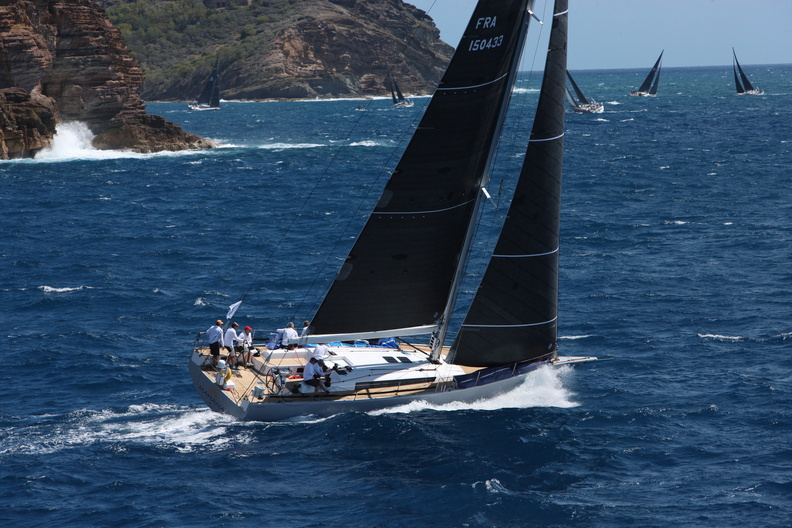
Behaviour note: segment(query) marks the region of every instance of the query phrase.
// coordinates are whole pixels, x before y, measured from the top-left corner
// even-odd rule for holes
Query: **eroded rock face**
[[[58,121],[83,121],[95,135],[94,144],[97,148],[129,149],[143,152],[211,147],[211,143],[157,116],[147,115],[139,92],[144,80],[144,73],[101,8],[91,0],[0,0],[0,127],[0,154],[3,158],[28,157],[50,144]]]

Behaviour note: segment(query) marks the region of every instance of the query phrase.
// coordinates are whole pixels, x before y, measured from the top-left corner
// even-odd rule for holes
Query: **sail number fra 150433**
[[[501,46],[504,40],[504,35],[494,37],[487,39],[482,39],[474,40],[470,41],[469,47],[469,51],[482,51],[488,49],[495,48]]]

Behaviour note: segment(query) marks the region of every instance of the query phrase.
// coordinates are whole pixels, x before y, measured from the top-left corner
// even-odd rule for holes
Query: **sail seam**
[[[563,133],[561,134],[550,138],[536,139],[529,139],[529,143],[534,142],[540,142],[553,141],[562,138],[565,134]]]
[[[534,254],[507,255],[505,254],[493,254],[492,257],[495,258],[527,258],[545,256],[553,254],[558,252],[560,248],[557,248],[549,252]]]
[[[473,89],[478,88],[496,83],[509,76],[509,73],[505,73],[505,74],[491,81],[484,83],[476,85],[457,87],[441,88],[437,88],[436,92],[437,91],[451,91],[460,90]]]
[[[394,212],[380,212],[374,211],[371,215],[404,215],[423,214],[427,214],[440,213],[455,209],[470,204],[475,200],[470,200],[448,208],[443,209],[420,211]]]
[[[535,323],[514,324],[510,325],[500,324],[502,325],[484,325],[480,324],[476,325],[470,324],[463,324],[462,327],[465,328],[515,328],[537,326],[543,325],[555,322],[557,321],[557,317],[554,317],[553,319],[541,322]]]

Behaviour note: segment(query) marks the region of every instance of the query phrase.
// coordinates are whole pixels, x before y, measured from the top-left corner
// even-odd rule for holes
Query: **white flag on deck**
[[[229,310],[227,314],[226,318],[229,319],[233,316],[243,301],[239,301],[229,306]]]

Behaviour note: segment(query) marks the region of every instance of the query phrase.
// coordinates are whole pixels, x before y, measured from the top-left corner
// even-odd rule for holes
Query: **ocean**
[[[193,341],[235,302],[244,300],[233,319],[262,333],[311,316],[429,99],[419,97],[412,109],[394,109],[389,101],[227,102],[216,112],[190,112],[185,103],[150,103],[148,110],[220,144],[214,150],[143,155],[91,150],[84,126],[62,125],[53,148],[34,159],[1,162],[0,316],[6,338],[4,381],[0,396],[0,520],[17,525],[57,527],[482,527],[789,527],[792,519],[792,66],[746,66],[746,72],[766,96],[736,96],[730,67],[664,70],[657,98],[629,97],[648,71],[573,71],[584,93],[606,105],[604,114],[567,114],[561,245],[559,348],[562,355],[596,355],[603,361],[532,373],[518,390],[475,404],[437,407],[421,404],[368,414],[347,413],[319,420],[309,416],[282,423],[243,423],[208,410],[193,389],[187,367]],[[492,176],[477,248],[489,244],[522,154],[529,124],[510,118]],[[520,80],[513,107],[535,101],[539,77]],[[464,294],[469,296],[479,269],[474,262]]]

